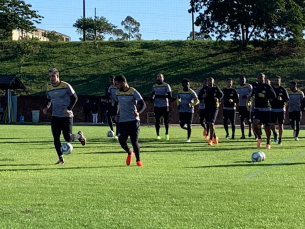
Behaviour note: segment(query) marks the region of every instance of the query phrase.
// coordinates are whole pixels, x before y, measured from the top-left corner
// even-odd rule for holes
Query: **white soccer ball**
[[[61,146],[61,152],[66,155],[71,153],[73,149],[73,148],[72,144],[68,143],[62,143]]]
[[[107,137],[114,137],[115,135],[116,134],[112,131],[110,129],[107,133]]]
[[[260,162],[264,160],[265,160],[265,154],[263,152],[259,151],[252,153],[251,157],[251,161],[254,162]]]

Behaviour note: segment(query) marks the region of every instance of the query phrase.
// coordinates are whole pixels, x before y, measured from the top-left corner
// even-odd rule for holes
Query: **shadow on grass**
[[[260,167],[275,166],[287,166],[300,165],[304,165],[305,163],[305,162],[287,163],[287,162],[271,164],[270,163],[266,164],[264,163],[260,163],[248,161],[240,161],[234,163],[248,163],[246,164],[235,164],[217,165],[211,165],[203,166],[187,167],[184,168],[188,168],[193,168],[191,169],[198,168],[203,168],[201,169],[208,168],[219,168],[236,167],[243,167],[256,166]]]

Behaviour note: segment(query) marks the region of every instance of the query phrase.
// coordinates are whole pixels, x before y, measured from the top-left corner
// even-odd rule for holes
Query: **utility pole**
[[[85,20],[85,0],[83,0],[83,20]],[[83,30],[83,41],[87,40],[86,39],[86,33],[84,28]]]
[[[194,25],[194,9],[192,6],[192,40],[195,40],[195,36]]]

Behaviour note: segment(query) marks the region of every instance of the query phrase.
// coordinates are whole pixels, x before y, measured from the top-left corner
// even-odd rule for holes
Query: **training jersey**
[[[170,85],[164,82],[161,84],[154,84],[152,88],[152,92],[155,96],[154,101],[154,106],[157,107],[168,107],[169,105],[169,99],[167,98],[161,98],[155,97],[158,95],[167,96],[171,94],[171,89]]]
[[[223,109],[228,110],[236,110],[236,104],[239,100],[239,98],[238,94],[236,90],[232,88],[225,88],[222,90],[223,94],[223,99],[222,97],[223,105]]]
[[[112,102],[111,103],[112,106],[115,106],[115,102],[116,92],[118,89],[115,87],[117,86],[111,85],[108,87],[108,91],[109,99],[111,99]]]
[[[137,110],[137,102],[143,99],[139,92],[134,88],[130,87],[126,92],[118,90],[116,91],[116,95],[115,99],[118,103],[118,121],[119,123],[123,122],[127,122],[131,121],[140,120],[139,116],[135,116],[134,114]],[[144,104],[146,103],[143,100]]]
[[[253,89],[250,95],[250,98],[254,96],[255,106],[254,110],[255,109],[262,111],[271,111],[269,99],[270,100],[272,100],[276,98],[276,95],[273,89],[270,85],[265,83],[259,84],[258,83],[253,85]]]
[[[301,111],[301,107],[302,101],[304,97],[304,93],[302,91],[298,90],[296,92],[292,92],[291,90],[288,91],[289,97],[289,109],[288,107],[289,112],[297,111]]]
[[[201,99],[199,103],[199,109],[203,109],[201,110],[205,109],[205,104],[204,99]],[[199,96],[199,94],[202,89],[197,89],[196,92],[197,96]]]
[[[47,86],[47,98],[51,100],[52,106],[52,116],[61,117],[73,117],[73,112],[70,114],[65,114],[64,111],[66,108],[67,110],[71,103],[71,99],[70,97],[75,94],[75,92],[71,85],[66,82],[63,81],[62,80],[58,86],[53,86],[50,82]]]
[[[206,110],[208,108],[218,108],[219,106],[220,100],[221,100],[223,96],[223,92],[220,90],[218,86],[209,87],[207,86],[208,87],[203,87],[199,93],[199,98],[201,99],[204,94],[206,94],[206,97],[204,98],[205,106]],[[215,97],[218,98],[218,102],[215,101]]]
[[[241,85],[237,88],[236,89],[236,90],[239,95],[239,106],[246,106],[246,103],[248,99],[249,94],[252,92],[252,88],[253,88],[251,84],[246,83],[245,85]]]
[[[194,105],[198,104],[198,97],[196,93],[191,89],[190,89],[187,91],[183,91],[183,89],[182,89],[178,91],[177,99],[180,103],[179,102],[180,107],[179,112],[195,113],[194,112],[194,106],[190,106],[190,104],[194,104]]]
[[[273,87],[275,86],[272,87],[276,95],[276,98],[271,101],[271,111],[276,112],[282,112],[287,110],[285,109],[287,101],[289,101],[289,96],[287,90],[281,86],[277,87]]]

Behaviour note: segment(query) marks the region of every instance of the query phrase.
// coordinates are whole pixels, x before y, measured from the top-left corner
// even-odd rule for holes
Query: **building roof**
[[[1,90],[6,89],[25,89],[25,87],[24,85],[16,75],[4,75],[0,74],[0,88]]]

